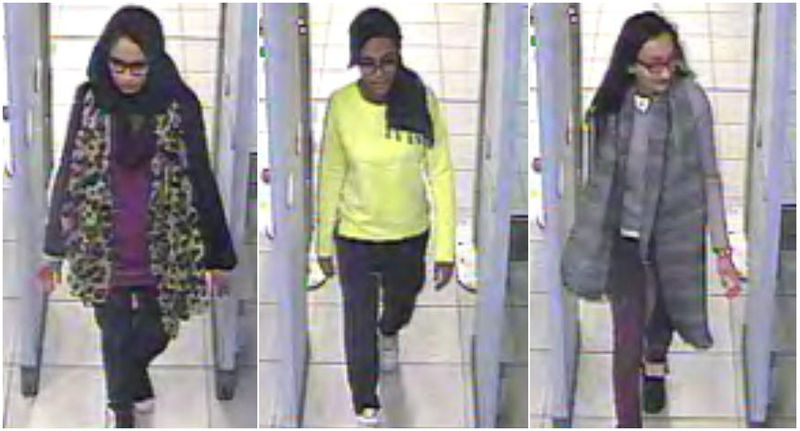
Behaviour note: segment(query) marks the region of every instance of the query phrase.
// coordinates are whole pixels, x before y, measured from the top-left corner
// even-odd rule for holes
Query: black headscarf
[[[413,137],[412,142],[421,143],[427,146],[432,146],[434,142],[433,127],[427,104],[426,89],[418,74],[404,65],[400,55],[400,63],[392,85],[387,96],[387,136],[393,131],[409,131]],[[399,51],[402,38],[399,25],[393,17],[386,11],[378,8],[369,8],[359,13],[350,26],[350,66],[357,64],[361,50],[366,42],[373,37],[385,37],[394,41]]]
[[[185,87],[174,63],[165,51],[165,42],[162,27],[157,17],[150,11],[142,7],[134,6],[127,6],[120,9],[111,17],[93,50],[87,70],[90,85],[97,104],[103,110],[110,113],[115,120],[112,130],[112,146],[111,153],[114,160],[126,166],[135,166],[150,159],[155,152],[154,115],[165,111],[168,106]],[[145,84],[137,94],[127,95],[119,91],[113,82],[109,68],[109,53],[113,45],[122,37],[127,37],[137,44],[144,53],[148,67]]]

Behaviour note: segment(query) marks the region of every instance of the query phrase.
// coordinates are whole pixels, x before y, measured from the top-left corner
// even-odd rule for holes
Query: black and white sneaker
[[[666,402],[666,386],[665,382],[667,371],[666,363],[645,363],[642,375],[642,388],[643,408],[646,413],[654,414],[660,412],[664,409]]]
[[[381,425],[382,421],[380,413],[380,409],[372,407],[366,407],[356,416],[358,427],[370,427],[375,428]]]
[[[105,423],[105,428],[135,428],[135,423],[133,410],[127,411],[116,411],[106,408]]]

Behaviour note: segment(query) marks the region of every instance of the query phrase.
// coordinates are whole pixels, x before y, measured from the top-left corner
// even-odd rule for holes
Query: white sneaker
[[[134,417],[137,428],[154,428],[154,422],[155,398],[150,398],[140,401],[134,403]]]
[[[363,409],[361,413],[357,415],[357,422],[359,427],[379,427],[381,423],[380,413],[380,409],[374,408],[372,407],[368,407]]]
[[[134,402],[134,409],[135,413],[146,414],[150,414],[154,412],[155,404],[155,398],[149,398],[142,401]]]
[[[397,370],[399,359],[399,335],[389,336],[379,334],[379,343],[380,367],[382,372],[393,372]]]

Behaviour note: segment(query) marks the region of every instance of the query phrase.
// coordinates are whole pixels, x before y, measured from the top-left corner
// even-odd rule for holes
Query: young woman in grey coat
[[[718,272],[731,298],[740,292],[739,274],[733,263],[725,224],[721,179],[716,163],[711,110],[708,99],[688,68],[677,32],[666,20],[654,12],[643,12],[627,19],[617,40],[609,67],[587,113],[593,161],[588,181],[579,194],[577,215],[562,256],[562,275],[566,288],[589,300],[610,297],[614,330],[613,377],[617,421],[619,427],[641,427],[640,384],[643,392],[645,411],[658,412],[664,408],[668,350],[674,331],[695,348],[708,349],[713,343],[708,329],[706,303],[706,234],[708,230]]]

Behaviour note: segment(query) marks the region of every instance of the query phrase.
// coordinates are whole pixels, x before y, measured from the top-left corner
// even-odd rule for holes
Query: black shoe
[[[132,410],[127,410],[123,411],[113,411],[114,419],[114,428],[134,428],[134,414]]]
[[[643,374],[643,407],[645,412],[651,414],[660,412],[664,409],[666,401],[665,378],[664,376],[649,376]]]

